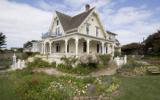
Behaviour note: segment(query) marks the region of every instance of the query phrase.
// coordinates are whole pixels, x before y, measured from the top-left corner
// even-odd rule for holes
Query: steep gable
[[[70,28],[69,24],[71,21],[72,17],[64,14],[60,12],[56,11],[57,16],[58,16],[64,30],[65,31],[66,31]]]
[[[92,12],[94,8],[93,8],[88,11],[86,11],[77,15],[72,17],[70,16],[57,11],[56,12],[57,15],[62,25],[64,31],[67,31],[73,29],[78,28],[81,24],[91,12]]]
[[[95,12],[94,12],[90,14],[85,20],[82,24],[81,26],[80,24],[79,31],[80,33],[88,35],[95,36],[101,38],[106,38],[106,32],[104,30],[102,23],[101,23],[97,13]],[[86,27],[87,29],[87,25],[89,28],[89,32],[87,32]]]

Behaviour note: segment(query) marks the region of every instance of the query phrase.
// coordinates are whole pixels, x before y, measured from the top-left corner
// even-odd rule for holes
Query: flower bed
[[[49,76],[45,74],[39,73],[34,73],[28,70],[28,69],[26,70],[18,71],[10,73],[9,75],[15,89],[16,93],[20,98],[22,100],[50,100],[54,99],[57,100],[66,100],[70,100],[71,98],[78,97],[97,96],[107,96],[111,94],[119,88],[120,81],[117,78],[113,77],[106,76],[96,77],[87,77],[79,78],[68,76],[63,76],[59,77],[53,76]]]

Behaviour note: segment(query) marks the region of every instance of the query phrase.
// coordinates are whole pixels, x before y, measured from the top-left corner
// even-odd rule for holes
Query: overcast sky
[[[3,32],[7,37],[7,47],[22,47],[24,42],[31,40],[40,40],[41,38],[42,33],[43,33],[47,32],[51,24],[51,19],[54,12],[56,10],[63,12],[72,16],[81,12],[84,11],[84,7],[87,3],[91,5],[91,7],[96,7],[96,10],[100,15],[101,20],[104,25],[106,29],[118,34],[117,38],[118,38],[121,44],[124,44],[132,42],[140,42],[150,34],[160,29],[160,0],[0,0],[0,32]]]

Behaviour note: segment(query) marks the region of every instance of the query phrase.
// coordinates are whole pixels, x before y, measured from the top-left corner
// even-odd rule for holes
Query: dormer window
[[[86,23],[86,33],[89,34],[89,25],[90,24]]]

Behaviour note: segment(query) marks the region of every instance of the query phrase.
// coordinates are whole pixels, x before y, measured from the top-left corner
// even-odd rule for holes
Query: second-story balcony
[[[44,34],[42,34],[42,39],[49,38],[53,37],[62,36],[62,33],[59,34],[48,32]]]

